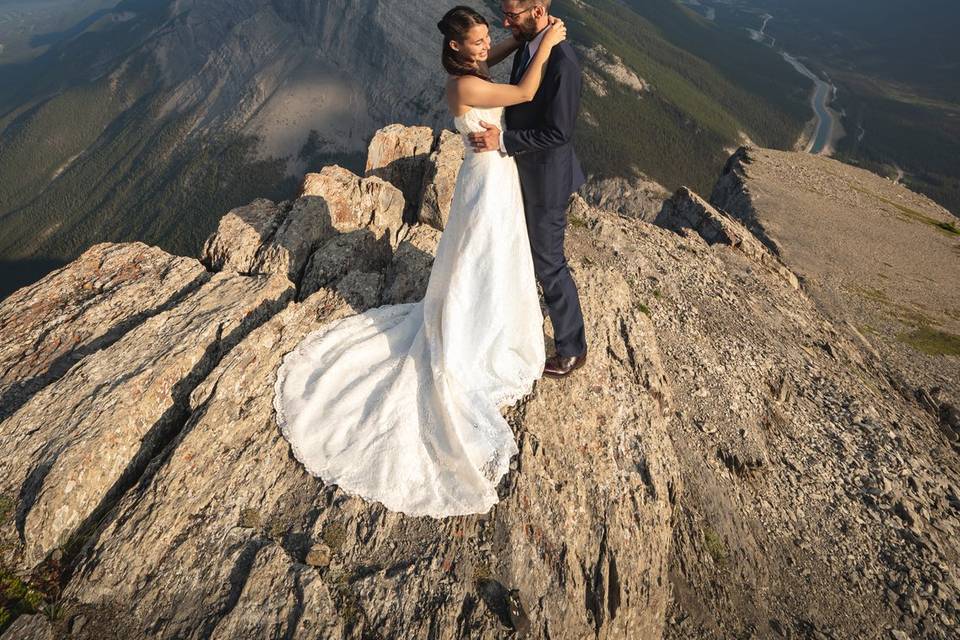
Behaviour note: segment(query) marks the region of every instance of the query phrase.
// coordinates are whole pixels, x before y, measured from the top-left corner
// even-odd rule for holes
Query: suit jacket
[[[585,183],[585,177],[573,146],[574,127],[578,115],[582,82],[582,72],[571,45],[563,41],[552,49],[541,85],[532,101],[509,107],[505,110],[506,130],[504,134],[504,151],[515,158],[528,207],[566,207],[569,197]],[[516,84],[522,51],[522,47],[514,57],[511,82]]]

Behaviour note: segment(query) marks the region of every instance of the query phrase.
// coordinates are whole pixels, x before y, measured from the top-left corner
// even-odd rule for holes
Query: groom
[[[570,196],[584,184],[585,178],[571,143],[579,106],[582,73],[569,42],[563,42],[552,50],[541,86],[532,101],[507,108],[505,117],[508,130],[502,132],[493,124],[483,123],[486,132],[470,134],[470,141],[477,152],[500,150],[515,157],[522,189],[528,233],[536,276],[542,287],[554,329],[557,354],[545,361],[544,376],[564,377],[585,363],[587,349],[583,318],[576,286],[570,273],[564,253],[564,234],[567,223],[566,210]],[[550,0],[502,0],[503,23],[523,45],[515,56],[511,78],[511,84],[517,84],[541,42],[549,21]]]

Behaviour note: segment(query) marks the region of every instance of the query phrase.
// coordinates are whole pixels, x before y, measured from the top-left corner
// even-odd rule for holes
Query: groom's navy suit
[[[563,42],[552,49],[541,85],[532,101],[506,108],[505,116],[507,129],[503,136],[504,151],[515,158],[520,178],[528,232],[536,275],[541,284],[553,324],[557,353],[562,356],[580,356],[587,349],[582,312],[576,286],[570,273],[564,253],[564,235],[567,222],[566,211],[570,196],[584,184],[585,178],[573,147],[574,126],[578,114],[582,81],[580,68],[570,43]],[[522,76],[521,63],[523,46],[514,57],[511,83],[516,84]]]

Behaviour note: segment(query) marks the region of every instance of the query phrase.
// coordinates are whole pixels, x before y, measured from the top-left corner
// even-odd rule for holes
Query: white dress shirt
[[[546,32],[549,27],[547,27],[540,31],[535,37],[535,38],[524,45],[529,51],[529,59],[526,65],[529,67],[541,44]],[[507,155],[504,143],[504,132],[501,131],[500,138],[500,148],[499,150],[502,155]],[[521,78],[524,70],[521,70]]]

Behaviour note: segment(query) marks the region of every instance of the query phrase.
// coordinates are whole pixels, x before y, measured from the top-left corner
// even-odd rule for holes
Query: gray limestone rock
[[[225,616],[218,621],[207,636],[212,640],[231,640],[261,637],[270,630],[283,630],[290,638],[307,637],[342,637],[349,626],[349,621],[337,616],[335,592],[316,571],[304,564],[292,560],[287,551],[280,545],[267,543],[258,548],[252,547],[252,561],[236,601]]]
[[[796,275],[780,261],[778,257],[765,246],[739,222],[714,207],[685,187],[681,187],[663,206],[654,223],[665,228],[680,232],[689,229],[695,232],[709,244],[722,244],[731,246],[758,263],[778,274],[794,289],[800,289],[799,281]]]
[[[262,245],[272,237],[284,216],[282,209],[271,201],[264,199],[257,199],[251,204],[233,209],[220,219],[217,231],[207,239],[202,250],[201,261],[213,271],[231,270],[241,273],[253,273],[257,267],[257,254]]]
[[[462,135],[451,131],[443,130],[438,140],[436,149],[431,153],[425,170],[419,212],[417,218],[421,222],[442,230],[448,221],[457,177],[464,158],[465,149]]]
[[[643,176],[631,178],[617,177],[591,177],[581,190],[580,193],[589,204],[597,208],[614,212],[629,217],[637,218],[650,222],[655,219],[663,204],[671,196],[670,192],[661,185]]]
[[[900,630],[911,637],[947,640],[956,628],[960,593],[960,462],[945,432],[954,433],[950,383],[903,386],[894,369],[863,345],[875,335],[832,317],[830,304],[787,285],[778,259],[810,269],[809,248],[776,215],[803,229],[810,218],[873,193],[879,210],[856,211],[892,222],[907,248],[937,228],[919,219],[902,226],[894,202],[917,212],[924,203],[902,188],[876,184],[868,174],[795,154],[755,150],[738,159],[714,195],[739,209],[743,225],[684,189],[664,209],[665,229],[573,198],[565,249],[585,313],[588,363],[567,380],[541,379],[527,398],[504,410],[521,450],[499,488],[500,502],[487,514],[442,519],[408,518],[325,485],[299,465],[277,427],[272,402],[281,359],[312,331],[374,305],[421,300],[441,232],[428,225],[399,226],[402,201],[393,185],[332,169],[312,179],[329,214],[330,229],[308,229],[309,211],[285,231],[289,257],[277,256],[278,275],[249,277],[226,269],[170,304],[149,302],[157,311],[98,352],[82,353],[62,378],[52,380],[0,425],[0,497],[4,501],[2,562],[30,570],[58,532],[78,531],[36,571],[62,581],[61,616],[19,616],[4,637],[91,639],[272,637],[501,638],[511,633],[507,604],[516,593],[528,612],[530,637],[695,640],[734,637],[877,638]],[[14,332],[68,331],[56,304],[38,304]],[[313,255],[316,292],[294,303],[284,274]],[[162,301],[163,286],[148,269],[140,296]],[[898,243],[890,241],[884,255],[907,268]],[[215,252],[249,256],[251,241]],[[872,238],[857,226],[845,239]],[[388,263],[380,242],[397,246]],[[950,295],[941,326],[948,331]],[[64,273],[87,273],[79,263]]]
[[[488,514],[443,519],[409,518],[325,486],[294,460],[274,421],[272,402],[276,370],[283,355],[310,331],[351,312],[341,297],[323,290],[283,311],[240,343],[191,395],[192,415],[164,465],[141,487],[125,496],[68,585],[65,600],[108,618],[119,607],[134,637],[148,630],[158,639],[202,635],[294,633],[303,614],[324,622],[333,633],[341,626],[389,637],[421,637],[436,628],[438,637],[498,638],[504,632],[496,612],[504,605],[503,589],[516,587],[530,605],[535,630],[568,629],[570,635],[657,636],[661,632],[668,599],[667,569],[671,543],[669,497],[677,482],[664,411],[668,396],[650,321],[636,309],[626,279],[605,263],[584,272],[583,298],[597,355],[580,377],[564,383],[541,383],[531,397],[510,413],[523,452],[503,488],[503,501]],[[306,604],[289,596],[302,588]],[[319,563],[314,549],[330,550]]]
[[[354,309],[359,311],[377,306],[381,298],[384,282],[383,274],[376,272],[352,271],[337,282],[336,290],[350,305]]]
[[[421,224],[406,228],[408,232],[398,246],[391,263],[385,273],[386,281],[383,304],[394,304],[406,302],[415,302],[421,300],[425,294],[434,257],[441,232],[425,224]]]
[[[402,191],[406,203],[405,218],[409,221],[417,213],[416,208],[422,189],[427,162],[434,144],[433,128],[421,126],[408,127],[403,125],[393,124],[381,129],[375,133],[369,145],[365,173],[367,177],[375,176],[392,184]]]
[[[334,166],[325,168],[318,173],[308,174],[304,181],[302,198],[315,198],[325,203],[327,215],[332,223],[333,228],[342,233],[368,227],[381,234],[387,232],[391,245],[396,245],[397,234],[403,225],[404,200],[402,192],[391,184],[376,177],[362,178],[341,167]]]
[[[695,232],[709,244],[724,244],[736,248],[749,236],[734,220],[722,214],[685,187],[681,187],[666,203],[655,221],[658,225],[678,232],[689,229]]]
[[[4,522],[2,534],[5,539],[22,540],[22,565],[33,568],[57,547],[68,546],[73,533],[95,521],[174,437],[186,414],[186,395],[244,335],[283,306],[292,294],[291,284],[282,276],[247,277],[221,272],[175,306],[148,319],[107,348],[87,356],[58,381],[39,392],[0,425],[4,445],[0,450],[0,494],[15,498],[15,522]]]
[[[340,253],[335,253],[350,244],[351,240],[338,240],[338,236],[363,229],[373,241],[384,239],[387,252],[394,243],[401,228],[404,202],[399,190],[378,178],[362,179],[345,169],[333,166],[306,176],[301,197],[283,208],[267,200],[257,200],[251,205],[233,210],[222,219],[217,231],[207,241],[204,248],[204,262],[214,269],[228,269],[251,274],[283,274],[293,282],[309,290],[301,298],[331,281],[340,267],[333,264]],[[325,263],[318,259],[315,268],[308,268],[308,264],[319,249],[332,241],[330,248],[336,255]],[[378,247],[368,259],[376,263],[375,257],[382,252]],[[353,267],[344,265],[341,275]],[[363,246],[352,254],[363,253]]]
[[[92,606],[91,619],[103,621],[121,611],[132,638],[143,636],[149,628],[156,637],[186,637],[246,629],[246,634],[257,635],[249,625],[270,625],[275,614],[280,626],[293,632],[302,616],[323,628],[335,628],[339,621],[330,611],[328,588],[333,586],[302,564],[311,545],[304,525],[316,516],[312,509],[326,510],[323,488],[294,459],[273,418],[273,386],[281,358],[312,330],[353,312],[342,298],[323,289],[301,303],[294,303],[252,332],[192,391],[189,403],[190,415],[173,450],[146,484],[124,495],[67,590],[70,601]],[[253,613],[267,602],[263,623]],[[302,589],[302,602],[290,596]]]
[[[0,420],[10,415],[40,389],[62,376],[77,362],[87,355],[110,345],[142,321],[170,307],[209,278],[202,265],[194,259],[175,256],[141,243],[99,244],[90,248],[74,261],[35,284],[13,293],[0,304],[0,413]]]
[[[282,274],[295,283],[300,283],[303,271],[313,252],[337,232],[331,219],[331,203],[322,197],[304,196],[297,199],[276,230],[258,249],[252,263],[250,272],[262,274]]]
[[[372,272],[379,272],[389,263],[392,256],[390,246],[386,235],[379,238],[368,228],[337,235],[331,238],[313,254],[304,274],[299,291],[300,299],[304,299],[322,288],[335,286],[338,281],[350,272],[356,270]]]
[[[3,640],[56,640],[57,636],[55,631],[44,615],[38,613],[29,615],[22,615],[15,619],[13,622],[0,637]]]

